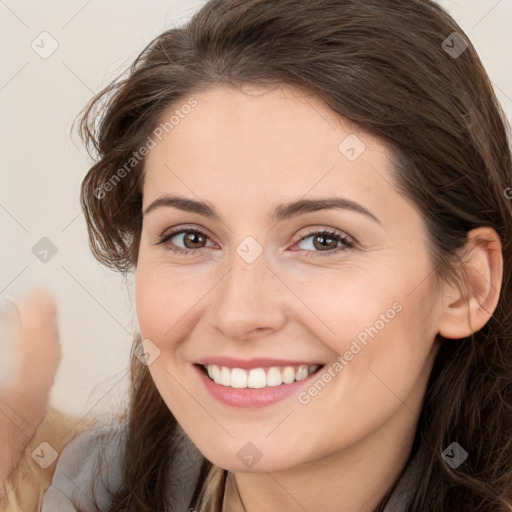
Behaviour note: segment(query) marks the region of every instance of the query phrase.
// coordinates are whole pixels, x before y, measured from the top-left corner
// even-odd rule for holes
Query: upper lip
[[[325,363],[313,361],[293,360],[288,360],[273,358],[255,358],[243,360],[235,358],[217,356],[219,357],[208,357],[200,360],[195,364],[204,365],[213,365],[222,366],[230,368],[236,368],[247,369],[282,366],[282,367],[291,366],[299,366],[303,365],[307,366],[322,365]]]

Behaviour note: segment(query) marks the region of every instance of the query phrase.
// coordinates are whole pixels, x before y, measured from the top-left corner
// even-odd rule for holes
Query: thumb
[[[56,303],[49,291],[41,287],[35,287],[14,304],[15,312],[10,313],[10,320],[15,323],[10,348],[12,355],[10,376],[6,384],[1,386],[1,393],[17,409],[25,409],[25,412],[33,412],[36,417],[42,414],[46,411],[49,396],[61,357],[61,349],[59,335]]]

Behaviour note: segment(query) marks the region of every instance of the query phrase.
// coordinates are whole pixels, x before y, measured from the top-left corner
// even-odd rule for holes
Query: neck
[[[397,481],[410,453],[417,424],[418,415],[412,410],[407,405],[402,405],[396,414],[384,424],[354,445],[311,462],[282,471],[258,473],[246,472],[235,472],[234,476],[240,497],[246,512],[280,512],[284,510],[291,512],[302,512],[316,510],[327,512],[374,512],[386,494]]]

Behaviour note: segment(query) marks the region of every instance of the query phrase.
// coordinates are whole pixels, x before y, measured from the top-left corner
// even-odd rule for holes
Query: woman
[[[507,196],[512,167],[506,120],[479,59],[463,31],[440,7],[428,0],[281,0],[212,0],[185,27],[164,32],[139,55],[128,76],[105,89],[85,110],[81,133],[98,157],[82,185],[82,202],[94,255],[111,269],[135,273],[138,327],[133,346],[131,403],[127,423],[82,434],[63,450],[42,511],[65,510],[338,511],[510,511],[512,506],[512,360],[510,298],[512,209]]]

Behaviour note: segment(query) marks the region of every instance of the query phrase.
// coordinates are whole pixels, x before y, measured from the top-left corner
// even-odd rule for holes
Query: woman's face
[[[272,89],[245,88],[245,92],[218,85],[170,108],[146,161],[143,194],[144,217],[136,275],[136,306],[139,325],[152,376],[165,402],[200,451],[215,464],[233,470],[271,471],[289,468],[340,452],[372,436],[401,432],[399,442],[404,442],[403,430],[413,431],[438,344],[434,342],[441,298],[435,288],[424,226],[420,214],[394,187],[388,149],[380,142],[341,119],[319,100],[283,86]]]

